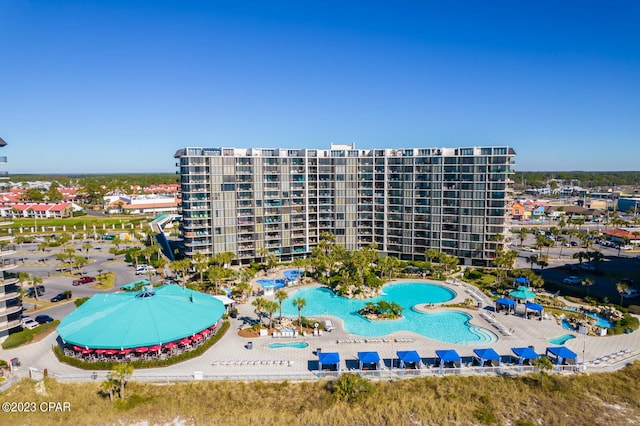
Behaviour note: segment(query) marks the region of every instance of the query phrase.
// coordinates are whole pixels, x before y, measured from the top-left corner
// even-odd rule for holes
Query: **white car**
[[[633,246],[629,245],[624,245],[626,246],[622,246],[621,249],[622,250],[632,250],[633,248]]]
[[[569,276],[563,280],[563,283],[568,284],[581,284],[582,280],[580,277],[576,276]]]
[[[34,329],[40,325],[40,324],[31,318],[29,317],[24,317],[23,316],[21,325],[23,328]]]
[[[629,289],[622,293],[622,298],[627,299],[632,299],[637,298],[640,294],[636,289]]]
[[[143,275],[153,271],[153,270],[154,269],[147,265],[141,265],[137,266],[135,274],[138,275]]]

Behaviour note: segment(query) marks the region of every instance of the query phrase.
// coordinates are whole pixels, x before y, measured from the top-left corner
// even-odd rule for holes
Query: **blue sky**
[[[357,148],[510,145],[517,151],[516,170],[638,170],[640,142],[640,2],[636,1],[308,1],[90,1],[0,0],[0,136],[9,144],[0,154],[9,156],[9,173],[175,172],[173,153],[184,146],[287,147],[329,148],[330,143],[355,143]]]

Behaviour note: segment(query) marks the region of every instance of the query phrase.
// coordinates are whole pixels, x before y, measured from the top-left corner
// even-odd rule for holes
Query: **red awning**
[[[211,333],[210,330],[206,329],[200,332],[200,334],[204,336],[206,336],[210,334]]]
[[[187,345],[191,343],[191,339],[187,338],[184,338],[180,340],[179,343],[183,345]]]
[[[177,346],[177,344],[173,342],[167,344],[166,343],[165,348],[170,349],[176,348]]]
[[[130,349],[126,348],[128,349],[123,349],[118,352],[120,355],[124,355],[128,354],[132,352],[132,349]]]
[[[94,351],[96,352],[94,353],[99,354],[103,354],[108,350],[104,349],[98,349]]]
[[[143,353],[148,352],[149,348],[145,347],[139,347],[135,349],[135,352],[138,353]]]
[[[192,339],[195,340],[199,340],[203,338],[204,337],[200,334],[196,334],[192,336]]]
[[[84,355],[89,354],[93,352],[93,349],[82,349],[81,353]]]
[[[111,356],[117,354],[119,352],[118,350],[110,349],[111,350],[107,350],[103,353],[106,355]]]
[[[161,349],[161,345],[154,345],[156,346],[149,347],[149,351],[153,352],[160,351]]]

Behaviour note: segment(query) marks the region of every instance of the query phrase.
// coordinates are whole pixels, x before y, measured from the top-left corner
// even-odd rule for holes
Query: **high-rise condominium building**
[[[261,260],[268,251],[284,261],[310,254],[324,230],[334,235],[336,242],[353,251],[375,243],[379,252],[407,260],[424,260],[426,251],[432,249],[459,257],[462,264],[485,266],[490,264],[504,233],[509,198],[514,150],[506,146],[455,148],[422,148],[358,150],[352,145],[332,145],[330,150],[296,149],[184,148],[175,153],[182,191],[182,230],[187,257],[199,252],[209,255],[222,252],[234,252],[239,263]]]
[[[13,240],[13,236],[5,227],[11,225],[11,221],[3,220],[0,224],[0,337],[4,337],[21,325],[22,306],[18,284],[17,274],[9,272],[17,267],[15,259],[7,259],[7,257],[15,253],[15,249],[11,244]],[[9,175],[7,171],[0,170],[0,192],[4,192],[8,190],[8,185]],[[5,166],[7,162],[7,156],[0,156],[0,166]],[[6,146],[6,142],[0,138],[0,148]]]

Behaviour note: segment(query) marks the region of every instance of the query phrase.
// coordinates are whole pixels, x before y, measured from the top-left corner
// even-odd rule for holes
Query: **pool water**
[[[470,325],[471,316],[463,312],[446,310],[426,313],[416,311],[411,308],[418,304],[441,303],[452,300],[456,295],[452,290],[438,285],[414,282],[405,282],[385,285],[381,295],[371,299],[350,299],[338,296],[326,288],[307,288],[290,295],[283,303],[283,313],[288,316],[297,317],[297,309],[292,303],[293,299],[300,297],[306,299],[306,305],[301,312],[303,316],[329,315],[342,319],[347,332],[362,336],[384,336],[400,331],[410,331],[442,342],[471,345],[492,343],[498,340],[496,335],[487,329]],[[357,313],[368,302],[375,303],[382,300],[398,303],[403,309],[403,318],[389,321],[370,321]]]
[[[548,342],[552,344],[561,345],[565,344],[567,341],[575,338],[575,336],[571,334],[565,334],[565,335],[555,338],[549,339]]]
[[[583,313],[581,314],[586,315],[591,318],[596,319],[595,326],[602,328],[610,328],[615,326],[615,323],[611,322],[605,318],[589,313]],[[567,321],[563,319],[562,322],[562,328],[567,329],[573,330],[574,329]],[[566,308],[564,310],[575,312],[580,312],[576,309]]]
[[[269,348],[298,348],[300,349],[308,347],[310,345],[306,342],[292,342],[290,343],[273,343],[268,345]]]
[[[263,287],[261,288],[269,288],[280,289],[286,287],[286,284],[285,279],[259,279],[255,281]]]

